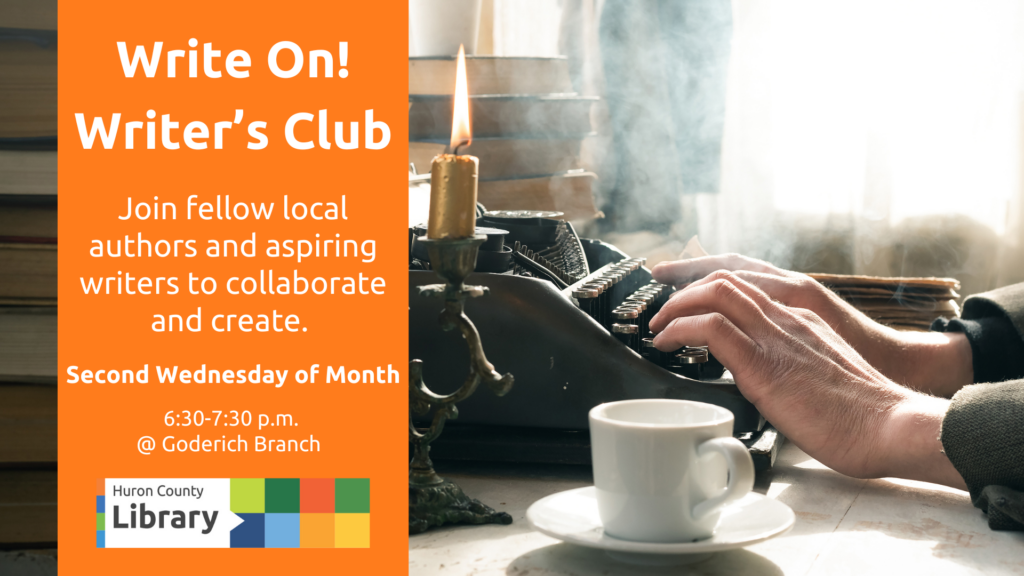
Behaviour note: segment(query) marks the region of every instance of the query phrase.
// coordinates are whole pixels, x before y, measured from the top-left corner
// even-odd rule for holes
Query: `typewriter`
[[[643,258],[633,258],[608,243],[579,237],[570,223],[559,219],[559,213],[528,211],[485,211],[479,207],[476,234],[485,234],[488,240],[481,246],[474,272],[465,283],[489,287],[489,296],[467,300],[465,311],[479,330],[486,355],[500,373],[512,372],[516,383],[505,397],[479,392],[458,405],[458,419],[448,423],[441,437],[432,444],[431,458],[488,461],[590,464],[588,410],[601,403],[629,399],[660,398],[693,400],[724,406],[735,414],[734,435],[746,444],[758,470],[770,469],[783,438],[740,393],[730,375],[705,347],[686,347],[666,354],[655,349],[648,323],[674,290],[653,280]],[[425,226],[410,227],[410,358],[423,360],[423,379],[438,393],[449,393],[466,378],[469,357],[458,331],[442,332],[437,320],[440,308],[436,299],[419,297],[418,286],[440,282],[431,270],[425,247],[416,240],[425,234]]]

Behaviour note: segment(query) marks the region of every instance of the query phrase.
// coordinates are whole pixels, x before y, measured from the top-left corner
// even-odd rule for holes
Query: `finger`
[[[754,287],[771,299],[787,306],[811,309],[819,314],[825,311],[825,307],[828,303],[828,291],[815,281],[804,275],[796,274],[785,276],[749,271],[735,271],[729,273],[732,278],[737,278]],[[715,272],[685,287],[683,291],[705,284],[722,277],[723,272]],[[672,293],[673,298],[681,292]]]
[[[811,310],[780,305],[773,301],[767,293],[743,279],[735,272],[717,271],[704,280],[680,292],[678,297],[669,301],[651,321],[651,330],[658,332],[662,322],[671,322],[672,318],[690,316],[702,313],[701,305],[707,305],[705,292],[712,290],[724,301],[735,301],[738,297],[729,291],[726,286],[736,291],[755,305],[764,317],[763,323],[748,322],[749,316],[739,316],[748,325],[734,323],[757,341],[770,330],[774,329],[776,338],[783,333],[795,336],[809,346],[809,352],[845,366],[860,375],[866,375],[874,369],[866,370],[858,361],[859,355],[836,333]],[[731,306],[726,308],[720,308],[713,311],[732,310],[742,314],[742,307]],[[677,347],[685,345],[693,346],[702,344],[682,342]],[[731,316],[725,311],[725,317],[735,320],[738,316]]]
[[[786,275],[786,271],[780,269],[768,263],[737,254],[728,254],[659,263],[652,270],[652,275],[659,283],[677,285],[684,284],[698,280],[717,270],[744,270],[777,275]]]
[[[856,364],[856,362],[842,351],[848,348],[842,338],[823,322],[813,311],[802,308],[781,305],[772,300],[770,295],[742,278],[742,274],[756,275],[760,273],[742,273],[723,271],[716,271],[707,277],[681,291],[675,302],[671,300],[661,310],[669,315],[668,322],[672,317],[692,315],[699,312],[687,312],[694,303],[681,301],[687,294],[701,291],[720,282],[729,284],[748,298],[758,307],[767,319],[767,328],[773,328],[800,338],[821,354],[834,360]],[[654,332],[663,320],[656,315],[651,323]],[[748,332],[751,336],[758,337],[766,332]],[[856,354],[853,350],[849,349],[849,353]],[[771,277],[774,281],[779,277]]]
[[[688,291],[713,282],[717,280],[725,280],[730,282],[753,299],[763,310],[768,301],[779,300],[776,295],[764,289],[767,287],[775,292],[789,294],[791,278],[757,272],[745,271],[732,271],[718,270],[672,294],[670,298],[678,297]]]
[[[809,307],[793,304],[798,298],[795,294],[809,289],[799,287],[797,278],[789,277],[781,277],[752,272],[734,272],[718,271],[686,288],[683,292],[720,280],[729,282],[758,305],[772,323],[787,333],[795,335],[806,341],[816,342],[815,349],[821,348],[828,351],[826,355],[835,358],[844,355],[836,350],[849,348],[843,339]],[[762,284],[789,301],[783,301],[754,282]],[[837,348],[829,345],[821,346],[826,342],[832,344],[843,343]],[[749,277],[753,282],[748,281],[745,277]]]
[[[708,346],[710,352],[730,370],[736,367],[748,365],[760,351],[760,347],[722,314],[712,313],[702,315],[678,318],[674,320],[661,332],[654,339],[655,346],[662,351],[676,350],[685,345],[698,346]]]
[[[757,288],[773,300],[791,308],[803,308],[813,311],[835,329],[839,329],[844,318],[855,318],[859,321],[867,321],[867,317],[843,300],[830,290],[808,276],[795,273],[785,276],[747,271],[738,271],[730,273],[735,277]],[[714,273],[689,285],[683,289],[672,294],[670,298],[684,291],[711,281],[717,277],[721,277],[721,273]]]
[[[763,333],[772,324],[763,310],[754,300],[727,278],[721,278],[699,287],[687,290],[677,297],[670,299],[650,321],[650,329],[656,333],[660,332],[675,318],[713,313],[720,313],[726,317],[741,330],[754,338]],[[772,305],[769,299],[761,294],[766,304]],[[738,283],[743,281],[732,277]]]
[[[791,301],[796,300],[792,293],[799,290],[794,283],[794,279],[769,275],[761,273],[742,271],[737,272],[717,271],[677,293],[684,294],[689,291],[720,281],[728,282],[752,300],[772,323],[786,331],[803,333],[820,332],[821,327],[837,341],[843,340],[823,322],[815,311],[801,306],[794,306],[787,302],[780,302],[774,295],[779,294]],[[762,286],[767,287],[770,291],[763,290]],[[821,334],[822,338],[830,335]]]
[[[784,303],[788,300],[792,300],[794,295],[799,289],[798,281],[794,278],[761,272],[742,270],[729,272],[733,277],[741,279],[745,282],[758,288],[771,298]],[[700,286],[722,277],[719,273],[714,272],[686,286],[685,290]]]

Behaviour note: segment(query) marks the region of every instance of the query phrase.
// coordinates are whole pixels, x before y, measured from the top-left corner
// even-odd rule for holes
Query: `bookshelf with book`
[[[57,44],[57,2],[53,0],[13,0],[0,3],[0,548],[7,550],[43,550],[56,548],[57,537],[56,491],[57,479]]]

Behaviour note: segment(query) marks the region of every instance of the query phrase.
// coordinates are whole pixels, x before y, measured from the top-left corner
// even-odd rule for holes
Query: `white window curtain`
[[[746,252],[796,269],[888,275],[951,275],[961,279],[966,294],[1024,280],[1024,145],[1024,86],[1024,0],[733,0],[733,39],[729,69],[720,193],[685,195],[679,226],[665,242],[679,242],[695,232],[711,252]],[[599,19],[601,0],[494,0],[494,53],[551,55],[553,49],[576,59],[584,91],[599,90],[604,82],[595,32]],[[614,160],[596,154],[603,187],[614,186]]]
[[[832,2],[809,0],[734,0],[734,44],[729,74],[721,195],[693,198],[702,239],[714,250],[753,252],[784,259],[798,257],[789,242],[822,240],[823,246],[844,245],[849,255],[849,272],[892,275],[937,274],[961,277],[967,293],[1024,280],[1022,241],[1022,72],[1024,65],[1024,3],[1019,0],[868,0]],[[784,264],[813,267],[814,261],[790,262]]]

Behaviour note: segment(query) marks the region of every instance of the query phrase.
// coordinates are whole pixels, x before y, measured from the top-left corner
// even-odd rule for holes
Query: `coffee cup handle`
[[[701,458],[716,451],[726,458],[729,471],[729,477],[727,486],[721,493],[695,505],[692,510],[692,516],[694,520],[700,520],[716,510],[722,505],[742,497],[752,490],[754,481],[754,469],[752,460],[745,446],[738,440],[732,437],[717,437],[700,444],[697,449],[697,456]]]

